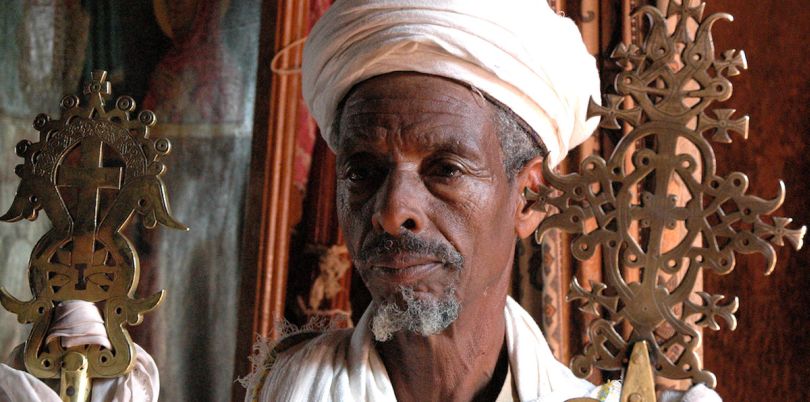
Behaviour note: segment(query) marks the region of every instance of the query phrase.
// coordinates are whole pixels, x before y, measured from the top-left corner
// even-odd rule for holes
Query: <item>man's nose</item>
[[[394,236],[399,236],[403,229],[416,233],[422,230],[425,222],[424,207],[425,199],[418,173],[412,172],[399,172],[393,171],[389,175],[377,196],[374,213],[372,217],[372,223],[375,229],[384,231]]]

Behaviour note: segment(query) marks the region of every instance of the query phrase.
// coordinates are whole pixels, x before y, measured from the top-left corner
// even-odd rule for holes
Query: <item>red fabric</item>
[[[306,107],[302,97],[299,96],[299,106],[297,120],[297,134],[294,167],[293,182],[296,188],[303,193],[305,191],[308,180],[315,140],[319,134],[317,126],[311,117]],[[309,19],[309,28],[311,29],[316,22],[324,13],[332,3],[333,0],[312,0],[310,4]]]
[[[220,1],[199,1],[192,15],[173,15],[172,19],[179,20],[190,18],[193,22],[188,32],[176,32],[172,47],[157,66],[152,76],[148,92],[144,100],[144,107],[156,111],[161,122],[180,123],[212,123],[239,122],[243,117],[240,107],[244,102],[242,87],[238,81],[241,76],[236,65],[223,45],[220,32],[224,3]]]

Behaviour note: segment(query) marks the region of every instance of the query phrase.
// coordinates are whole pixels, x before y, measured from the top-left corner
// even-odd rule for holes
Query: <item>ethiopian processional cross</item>
[[[773,200],[746,194],[748,177],[737,171],[722,177],[716,174],[716,159],[710,142],[732,143],[731,132],[747,139],[749,117],[733,118],[734,109],[709,108],[712,104],[730,99],[733,87],[728,79],[747,67],[743,51],[728,50],[717,58],[710,29],[718,20],[732,20],[731,15],[720,13],[703,18],[705,2],[670,1],[665,13],[653,6],[643,6],[636,12],[649,18],[649,28],[643,46],[619,44],[611,56],[622,69],[614,81],[615,94],[607,94],[605,107],[592,102],[588,111],[590,116],[601,116],[600,128],[625,131],[608,160],[592,155],[581,163],[578,174],[558,175],[546,166],[544,173],[550,185],[538,193],[526,192],[537,210],[553,210],[536,231],[537,242],[551,228],[573,234],[571,254],[581,262],[602,253],[604,283],[593,282],[584,286],[573,279],[567,299],[581,301],[581,310],[596,316],[588,328],[589,345],[570,362],[574,374],[586,378],[594,367],[607,370],[626,370],[621,402],[655,401],[653,376],[690,380],[713,388],[717,384],[714,374],[704,368],[697,350],[701,343],[701,333],[693,325],[719,331],[719,320],[724,320],[733,331],[738,300],[695,290],[698,277],[705,271],[725,276],[735,267],[735,253],[764,255],[766,276],[775,267],[776,255],[773,246],[782,246],[787,242],[800,249],[806,228],[790,229],[791,218],[769,217],[784,201],[784,183]],[[686,189],[675,195],[673,186]],[[677,237],[676,245],[663,240]]]
[[[124,326],[140,324],[144,313],[151,311],[163,300],[165,290],[142,299],[134,297],[139,277],[139,261],[137,252],[122,232],[137,212],[144,227],[154,228],[157,223],[176,229],[188,229],[171,216],[162,175],[166,168],[159,159],[170,152],[170,143],[166,138],[151,139],[148,133],[157,120],[153,112],[143,110],[132,121],[129,114],[135,110],[135,101],[129,96],[118,97],[112,110],[105,109],[105,100],[112,94],[106,71],[94,71],[84,93],[87,97],[87,106],[82,106],[77,96],[66,96],[61,100],[62,116],[57,121],[42,113],[35,118],[33,125],[39,132],[39,142],[24,140],[16,145],[16,154],[25,160],[14,169],[21,181],[11,207],[0,219],[10,222],[36,219],[40,210],[44,210],[54,226],[37,243],[31,254],[28,271],[33,300],[22,302],[0,288],[0,301],[7,310],[17,315],[19,322],[33,324],[23,352],[26,370],[34,376],[45,379],[61,379],[61,396],[64,401],[87,401],[90,394],[93,378],[111,378],[127,374],[135,364],[135,346]],[[96,304],[101,310],[110,347],[87,345],[66,348],[57,340],[47,341],[56,306],[67,300],[82,300]]]

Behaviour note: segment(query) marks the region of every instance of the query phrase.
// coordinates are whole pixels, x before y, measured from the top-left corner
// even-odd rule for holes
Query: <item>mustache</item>
[[[448,267],[459,269],[463,266],[464,258],[457,249],[448,243],[436,240],[426,240],[418,237],[409,231],[404,231],[397,237],[385,232],[367,238],[355,258],[356,263],[367,265],[374,260],[401,254],[408,254],[436,258]]]

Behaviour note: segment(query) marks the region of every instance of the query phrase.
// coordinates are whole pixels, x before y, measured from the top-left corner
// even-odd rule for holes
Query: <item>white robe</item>
[[[363,316],[356,328],[326,332],[309,341],[301,343],[279,354],[271,367],[263,367],[270,373],[259,371],[245,401],[311,401],[341,401],[350,402],[373,401],[396,401],[393,387],[382,361],[374,346],[370,323],[374,307],[373,303]],[[516,392],[521,401],[559,402],[575,397],[595,396],[601,391],[610,395],[608,400],[618,400],[618,387],[596,387],[588,381],[575,377],[569,369],[554,358],[543,335],[531,316],[512,299],[508,297],[505,309],[506,339],[510,368]]]
[[[135,365],[129,374],[116,378],[93,380],[90,402],[157,402],[160,387],[157,366],[149,354],[136,344]],[[49,342],[52,337],[59,338],[64,347],[69,347],[88,344],[97,344],[111,348],[101,316],[94,304],[82,301],[65,301],[57,307],[55,322],[48,337]],[[0,402],[61,402],[58,392],[59,380],[48,380],[48,384],[24,371],[22,359],[23,350],[22,345],[13,351],[6,364],[0,363]]]
[[[157,392],[159,388],[157,366],[149,354],[136,344],[136,364],[130,373],[125,376],[109,379],[93,379],[90,402],[157,402]],[[22,370],[16,369],[6,364],[0,363],[0,402],[61,402],[58,392],[41,380]],[[23,348],[18,348],[13,353],[21,353]],[[58,386],[58,380],[55,380],[54,385]]]

